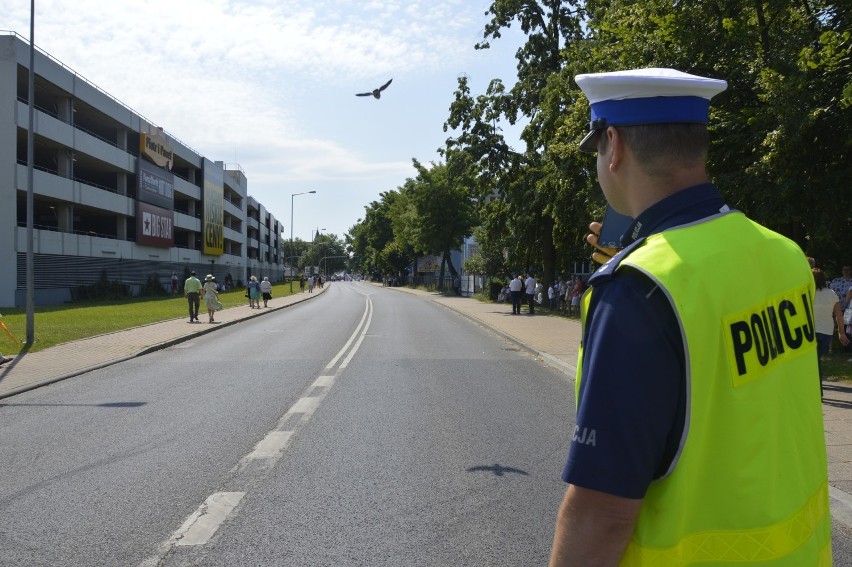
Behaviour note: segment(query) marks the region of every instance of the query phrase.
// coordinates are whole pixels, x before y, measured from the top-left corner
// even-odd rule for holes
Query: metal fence
[[[458,287],[458,294],[469,297],[478,293],[489,292],[486,288],[486,277],[482,275],[461,275],[458,280],[454,282],[454,277],[449,274],[445,274],[442,280],[438,275],[430,274],[417,274],[396,278],[397,282],[390,282],[400,285],[422,286],[431,291],[442,291],[453,292]]]

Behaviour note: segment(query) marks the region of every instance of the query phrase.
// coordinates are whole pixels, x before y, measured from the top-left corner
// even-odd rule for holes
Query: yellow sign
[[[223,168],[204,158],[203,165],[204,184],[203,189],[203,213],[202,232],[203,244],[202,253],[212,255],[222,255],[224,251],[224,180]]]
[[[173,151],[166,136],[161,128],[156,128],[151,133],[145,132],[140,132],[140,154],[144,156],[153,163],[161,167],[171,170],[173,162]]]

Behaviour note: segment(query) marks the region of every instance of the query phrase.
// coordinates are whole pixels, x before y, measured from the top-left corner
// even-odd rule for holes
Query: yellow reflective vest
[[[825,440],[818,376],[813,309],[814,281],[804,255],[796,244],[737,213],[729,212],[650,236],[620,258],[615,272],[627,265],[648,275],[667,296],[680,324],[686,360],[686,415],[680,447],[667,473],[650,485],[622,566],[720,565],[753,563],[776,566],[831,566],[830,527]],[[579,401],[583,359],[581,348],[576,385]],[[593,288],[584,296],[583,323],[593,293]]]

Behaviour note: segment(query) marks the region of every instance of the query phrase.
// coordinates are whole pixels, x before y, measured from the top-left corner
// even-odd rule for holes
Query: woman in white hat
[[[212,274],[208,274],[205,278],[205,282],[202,288],[204,293],[204,297],[208,313],[210,323],[214,323],[214,315],[215,311],[221,310],[223,306],[222,305],[218,298],[217,284],[215,282],[215,278]]]

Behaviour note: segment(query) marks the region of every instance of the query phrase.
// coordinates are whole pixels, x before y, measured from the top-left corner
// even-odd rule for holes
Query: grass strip
[[[35,341],[29,352],[36,352],[63,343],[168,320],[188,317],[187,301],[183,296],[131,298],[121,300],[77,302],[58,306],[35,307]],[[1,320],[13,336],[23,343],[26,335],[26,308],[3,308]],[[244,289],[234,289],[218,294],[224,309],[248,304]],[[0,351],[4,354],[17,354],[21,349],[21,345],[16,343],[0,327]],[[273,285],[273,299],[290,295],[290,283]],[[203,298],[201,299],[200,314],[206,315]],[[293,288],[294,295],[300,293],[297,283]]]

